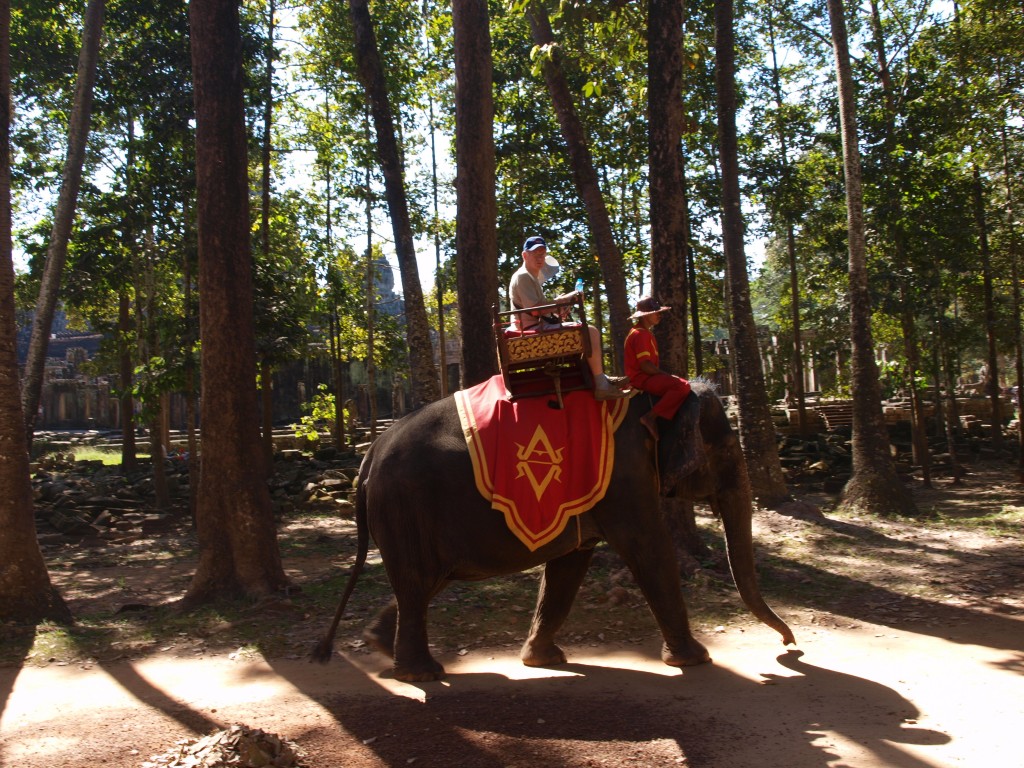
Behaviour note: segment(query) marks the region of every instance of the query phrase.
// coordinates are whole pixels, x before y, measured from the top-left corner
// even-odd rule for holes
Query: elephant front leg
[[[664,639],[661,656],[664,663],[675,667],[692,666],[710,662],[711,658],[707,650],[692,634],[678,572],[678,566],[667,534],[647,540],[649,548],[643,551],[632,547],[621,547],[619,551],[632,573],[655,617]]]
[[[521,651],[521,659],[525,665],[536,667],[550,666],[565,663],[566,657],[563,651],[553,640],[567,617],[590,563],[593,553],[592,548],[572,552],[547,563],[541,581],[536,608],[529,635]]]

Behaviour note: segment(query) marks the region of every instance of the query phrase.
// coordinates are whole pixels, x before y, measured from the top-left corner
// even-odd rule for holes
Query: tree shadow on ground
[[[948,734],[904,726],[919,715],[914,704],[890,688],[876,682],[804,663],[798,650],[778,657],[781,668],[754,681],[721,666],[707,665],[664,675],[636,669],[573,663],[556,667],[549,676],[515,680],[497,672],[452,673],[444,682],[417,684],[422,700],[405,696],[304,692],[331,714],[341,730],[358,740],[355,750],[385,766],[459,766],[465,768],[557,767],[606,764],[671,765],[683,763],[698,768],[757,765],[774,756],[789,768],[825,768],[838,758],[829,748],[833,736],[858,743],[892,768],[930,768],[931,764],[900,749],[899,744],[934,745],[949,743]],[[346,667],[327,674],[342,680],[354,673],[346,659],[332,662]],[[287,677],[289,670],[284,664],[274,671]],[[291,680],[301,691],[302,679]]]
[[[836,573],[809,564],[773,557],[772,562],[760,566],[767,597],[784,592],[786,583],[802,583],[821,584],[822,588],[815,590],[802,590],[797,601],[789,594],[784,601],[791,603],[799,602],[807,607],[832,614],[965,644],[978,645],[1000,650],[1021,651],[1024,622],[1012,615],[1004,615],[894,591],[867,581]],[[959,553],[951,550],[945,553],[953,559],[948,567],[955,570]],[[1012,574],[1006,574],[1008,583],[1013,581]]]
[[[100,665],[104,672],[114,680],[127,692],[136,698],[140,704],[152,709],[156,709],[197,735],[206,734],[226,727],[226,725],[199,712],[169,695],[140,674],[135,665],[115,662]]]
[[[1024,611],[1016,604],[1024,597],[1024,558],[1017,540],[1003,541],[994,536],[985,549],[957,549],[954,537],[947,546],[932,541],[896,538],[864,524],[827,518],[802,518],[808,530],[827,529],[837,536],[806,542],[805,547],[820,553],[817,565],[779,553],[776,544],[756,541],[759,581],[769,603],[810,609],[965,644],[974,644],[1000,650],[1023,651]],[[716,558],[704,572],[731,589],[733,584],[725,556],[725,543],[721,532],[715,526],[702,526],[702,534],[711,544]],[[870,580],[878,576],[871,563],[882,561],[881,571],[895,566],[921,579],[916,586],[910,578],[897,583],[892,590]],[[827,569],[828,562],[837,555],[864,560],[856,576]],[[906,592],[929,589],[947,591],[947,600],[933,599]],[[1009,598],[1005,603],[995,598],[1001,594]]]

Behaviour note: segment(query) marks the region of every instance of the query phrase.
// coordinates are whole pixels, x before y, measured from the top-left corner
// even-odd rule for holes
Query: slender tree
[[[276,56],[276,0],[269,0],[267,7],[267,33],[264,49],[263,116],[261,151],[260,253],[264,264],[269,264],[271,259],[271,214],[272,180],[273,122],[275,98],[274,85],[274,63]],[[273,465],[273,370],[270,345],[257,345],[260,389],[261,411],[261,434],[265,465],[269,473]]]
[[[871,308],[868,287],[860,157],[858,145],[856,107],[847,31],[842,0],[827,0],[837,75],[847,206],[851,356],[853,399],[853,472],[843,492],[842,507],[874,513],[887,512],[906,515],[915,514],[916,508],[910,493],[895,473],[881,406],[881,394],[871,328]]]
[[[30,476],[27,434],[19,395],[16,341],[12,239],[10,136],[11,99],[10,78],[10,0],[0,0],[0,532],[0,621],[35,622],[48,619],[66,622],[71,620],[70,612],[60,595],[52,585],[36,538],[33,498]]]
[[[463,355],[464,385],[469,386],[487,379],[497,372],[492,325],[492,308],[497,302],[497,249],[495,177],[495,153],[493,131],[492,63],[487,0],[452,0],[452,20],[454,29],[456,126],[455,135],[457,216],[456,227],[457,286]]]
[[[246,139],[242,91],[242,53],[238,3],[233,0],[191,0],[189,7],[196,120],[196,155],[202,385],[201,389],[202,459],[196,515],[201,558],[184,602],[188,606],[215,599],[267,595],[287,585],[277,544],[258,431],[252,262],[250,237]]]
[[[648,0],[648,129],[651,241],[651,278],[653,294],[664,304],[673,308],[656,327],[665,368],[683,375],[688,365],[686,325],[688,292],[687,254],[688,250],[688,204],[685,194],[682,136],[685,122],[684,105],[682,100],[683,0]],[[663,499],[666,513],[678,551],[696,555],[706,549],[698,532],[692,503],[674,499]]]
[[[1020,241],[1015,220],[1016,213],[1015,190],[1011,174],[1007,134],[1007,118],[1004,107],[1003,119],[1000,128],[1000,139],[1002,166],[1006,203],[1006,217],[1008,222],[1012,288],[1012,309],[1014,321],[1012,334],[1015,354],[1015,373],[1017,386],[1016,399],[1017,414],[1024,417],[1024,339],[1022,335],[1021,318],[1023,313],[1020,279]],[[1018,482],[1024,483],[1024,428],[1018,427],[1017,438],[1018,458],[1017,462]]]
[[[393,230],[395,248],[401,274],[406,316],[406,330],[410,359],[413,407],[419,407],[439,398],[440,394],[437,372],[434,367],[427,315],[419,275],[405,186],[403,166],[383,68],[367,0],[348,0],[355,38],[355,56],[361,81],[366,91],[375,130],[377,151],[384,180],[386,198]]]
[[[26,425],[31,436],[40,404],[47,348],[68,248],[81,182],[92,109],[93,95],[106,0],[89,0],[85,13],[75,92],[69,127],[67,154],[50,237],[34,320],[24,380],[22,384],[22,402]]]
[[[897,135],[897,96],[890,69],[882,23],[877,0],[870,0],[871,27],[883,100],[883,131],[881,167],[881,182],[887,210],[887,246],[891,251],[890,259],[900,273],[900,320],[903,333],[907,372],[906,379],[911,405],[912,450],[914,461],[920,466],[924,487],[931,487],[931,469],[922,399],[917,383],[920,364],[914,307],[910,291],[910,275],[901,268],[907,264],[909,258],[906,245],[905,216],[899,175],[893,161],[899,139]]]
[[[992,262],[989,243],[989,226],[986,211],[986,195],[980,171],[976,165],[973,170],[974,214],[977,231],[978,251],[982,269],[984,308],[987,348],[984,385],[991,404],[991,418],[990,433],[993,446],[997,449],[1001,449],[1003,444],[1002,427],[1002,411],[997,331],[996,322],[996,302]]]
[[[687,202],[685,195],[682,137],[685,121],[684,105],[682,100],[683,0],[648,0],[648,75],[649,167],[652,289],[655,296],[665,305],[674,308],[656,328],[667,369],[684,376],[688,363],[686,326],[688,297],[687,252],[688,239]]]
[[[584,203],[591,234],[597,253],[607,294],[615,368],[621,370],[623,344],[629,328],[628,317],[630,313],[625,287],[625,274],[620,250],[615,241],[610,218],[604,200],[583,124],[576,111],[567,80],[561,66],[560,58],[547,11],[539,2],[531,2],[526,13],[535,43],[543,53],[543,73],[566,146],[577,192]]]
[[[774,2],[769,2],[766,9],[769,52],[771,63],[771,86],[776,112],[774,126],[779,146],[779,162],[781,171],[784,204],[781,216],[786,238],[786,251],[788,259],[792,333],[791,384],[791,397],[796,402],[799,433],[806,439],[810,431],[807,413],[804,383],[804,366],[798,265],[794,216],[792,208],[793,185],[788,138],[785,123],[785,103],[779,66],[775,29],[775,17]]]
[[[136,346],[133,333],[132,302],[130,292],[130,282],[126,280],[118,289],[118,325],[119,389],[122,447],[122,472],[129,474],[138,470],[138,462],[136,441],[135,400],[133,394],[135,362],[133,352]],[[135,140],[133,115],[129,112],[127,123],[124,177],[125,199],[132,200],[134,193],[135,175],[133,171],[135,163]],[[131,255],[134,249],[134,217],[131,205],[123,211],[121,224],[122,258],[124,274],[130,274]]]
[[[722,237],[727,269],[729,316],[736,390],[739,407],[740,433],[754,497],[764,506],[774,506],[790,498],[781,469],[774,427],[770,412],[752,307],[744,246],[744,227],[741,209],[736,122],[735,56],[732,0],[715,0],[716,58],[715,77],[716,81],[722,194]]]

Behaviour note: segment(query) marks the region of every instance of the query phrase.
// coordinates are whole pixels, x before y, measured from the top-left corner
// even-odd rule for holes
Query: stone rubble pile
[[[32,479],[36,520],[40,544],[83,543],[124,543],[164,532],[189,520],[190,479],[187,457],[177,456],[164,461],[171,507],[158,509],[151,468],[143,462],[140,471],[124,475],[118,466],[104,466],[101,461],[75,461],[72,453],[49,455],[46,460],[35,464]],[[343,515],[352,514],[352,483],[358,471],[359,456],[354,452],[339,452],[332,448],[323,448],[311,456],[298,450],[284,450],[275,454],[274,471],[268,482],[274,513],[277,518],[306,509],[331,510]]]

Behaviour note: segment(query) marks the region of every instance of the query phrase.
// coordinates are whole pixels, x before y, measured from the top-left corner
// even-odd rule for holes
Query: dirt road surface
[[[709,646],[715,663],[681,671],[660,664],[657,646],[569,645],[570,663],[562,668],[528,669],[512,650],[479,648],[441,657],[450,675],[444,682],[410,685],[391,679],[387,660],[375,654],[350,652],[321,667],[298,659],[264,661],[242,653],[191,659],[160,655],[137,662],[0,669],[0,764],[12,768],[138,768],[176,743],[237,723],[271,732],[298,744],[310,768],[401,766],[511,767],[516,766],[701,766],[707,768],[818,768],[837,766],[857,768],[1017,768],[1024,767],[1024,620],[993,616],[954,626],[924,625],[913,631],[825,615],[792,620],[800,647],[785,650],[772,630],[753,624],[730,626],[700,638]]]

